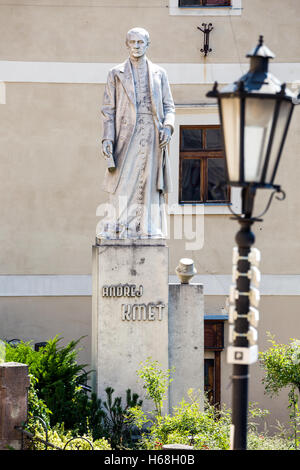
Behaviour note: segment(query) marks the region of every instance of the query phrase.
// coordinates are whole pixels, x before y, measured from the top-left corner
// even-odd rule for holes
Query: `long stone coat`
[[[114,143],[114,147],[113,154],[116,165],[116,169],[112,172],[106,171],[102,188],[105,191],[111,193],[115,192],[122,174],[122,170],[134,131],[136,123],[136,107],[135,90],[130,61],[128,58],[124,63],[116,66],[109,71],[101,110],[103,121],[103,133],[102,140],[108,139]],[[154,121],[158,132],[164,125],[170,125],[173,131],[174,127],[175,109],[166,72],[165,70],[147,59],[151,100],[152,104]],[[170,192],[171,180],[168,156],[166,150],[160,153],[158,165],[157,184],[157,189],[165,193]]]

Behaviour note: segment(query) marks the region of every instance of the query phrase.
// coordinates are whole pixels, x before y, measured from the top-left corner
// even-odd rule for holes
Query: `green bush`
[[[98,412],[95,416],[95,398],[93,403],[90,403],[80,385],[86,381],[87,374],[84,370],[85,365],[77,365],[76,358],[78,351],[75,349],[81,338],[76,341],[72,341],[64,347],[60,347],[58,343],[62,339],[56,336],[54,339],[50,339],[45,346],[36,351],[33,348],[31,342],[22,342],[16,346],[6,345],[6,360],[27,364],[29,369],[29,373],[34,377],[35,383],[35,388],[38,399],[42,400],[51,412],[50,419],[50,425],[52,426],[58,423],[64,423],[66,429],[73,429],[82,432],[86,431],[86,424],[87,418],[92,420],[101,419]]]
[[[57,426],[61,426],[69,432],[68,436],[82,436],[89,435],[96,441],[105,437],[113,448],[122,448],[126,446],[131,446],[131,424],[126,411],[131,407],[142,404],[137,395],[127,389],[126,402],[124,406],[120,397],[112,398],[114,390],[110,388],[106,388],[107,400],[103,402],[93,393],[89,397],[82,387],[88,375],[84,370],[85,365],[79,365],[76,360],[77,352],[76,348],[80,340],[72,341],[64,347],[58,346],[61,338],[57,337],[50,339],[45,346],[35,351],[30,342],[22,342],[16,346],[6,345],[6,360],[23,363],[28,365],[31,381],[28,398],[29,408],[29,421],[27,425],[28,430],[35,428],[37,422],[36,418],[41,418],[50,429],[50,433],[57,432]]]
[[[28,393],[28,422],[32,424],[35,420],[35,417],[38,417],[42,419],[47,427],[51,426],[50,425],[50,420],[51,412],[43,400],[39,398],[36,390],[37,384],[37,379],[31,374],[29,374],[30,382]]]
[[[146,398],[152,400],[155,406],[155,410],[157,415],[161,415],[163,404],[167,394],[168,388],[173,379],[171,377],[172,370],[163,371],[160,364],[156,361],[153,361],[149,356],[145,362],[146,363],[140,363],[140,367],[137,371],[137,376],[141,379],[143,383],[143,388],[147,391]]]
[[[132,436],[132,431],[134,420],[128,411],[132,408],[137,407],[141,407],[142,402],[136,393],[132,394],[130,388],[126,392],[126,404],[122,405],[122,397],[117,397],[113,398],[114,389],[109,386],[106,390],[107,400],[103,402],[103,407],[106,411],[104,419],[105,427],[104,435],[106,436],[113,449],[124,449],[133,447]]]
[[[289,439],[276,436],[269,436],[264,434],[260,434],[249,432],[247,438],[247,449],[250,450],[292,450],[293,445]]]
[[[269,340],[271,346],[268,350],[259,353],[260,363],[265,372],[265,376],[263,380],[266,392],[271,396],[275,396],[282,388],[289,387],[293,387],[297,389],[300,394],[300,341],[296,340],[291,340],[290,344],[277,344],[274,339],[274,337],[268,332]]]
[[[90,432],[79,437],[74,437],[72,431],[66,431],[63,425],[59,424],[47,430],[47,436],[45,430],[39,421],[34,421],[28,429],[36,437],[29,443],[29,449],[34,450],[45,450],[46,446],[42,441],[46,441],[53,445],[47,445],[47,450],[63,450],[64,448],[67,450],[111,450],[111,446],[106,439],[102,438],[95,440]]]
[[[228,411],[224,410],[217,410],[208,403],[203,411],[199,395],[195,395],[194,390],[189,390],[189,402],[182,400],[179,406],[173,408],[173,415],[156,415],[154,420],[144,414],[143,420],[141,414],[141,410],[132,409],[131,412],[138,427],[147,423],[152,423],[142,434],[142,438],[140,442],[141,448],[150,449],[156,449],[160,448],[164,445],[173,443],[180,444],[193,445],[195,449],[229,449],[230,415]]]
[[[76,361],[77,352],[75,348],[80,340],[71,342],[65,347],[58,347],[59,338],[55,337],[38,351],[34,351],[31,343],[21,343],[14,347],[6,343],[6,360],[28,364],[30,377],[30,386],[28,396],[29,409],[26,429],[31,432],[38,438],[46,440],[46,433],[39,418],[43,420],[48,430],[48,441],[62,449],[68,442],[68,449],[91,449],[90,442],[95,450],[126,449],[130,448],[147,449],[160,449],[165,444],[182,444],[193,445],[196,450],[225,450],[230,448],[231,411],[225,408],[218,410],[207,402],[202,410],[202,397],[189,390],[189,401],[183,400],[173,411],[171,415],[161,413],[164,401],[171,381],[171,370],[163,371],[158,363],[148,358],[137,372],[149,399],[153,400],[154,412],[146,413],[141,408],[142,403],[137,394],[127,390],[126,403],[122,405],[122,399],[118,397],[113,398],[114,390],[110,387],[106,389],[107,399],[103,402],[92,393],[90,398],[83,390],[82,385],[88,376],[84,370],[85,365],[78,365]],[[294,392],[299,382],[299,343],[294,341],[290,346],[273,344],[273,349],[261,356],[261,362],[268,371],[265,380],[268,392],[274,394],[284,386],[291,386]],[[293,433],[291,437],[285,429],[273,436],[258,432],[260,422],[268,412],[258,408],[256,404],[250,404],[248,423],[248,450],[285,450],[297,448],[299,416],[297,400],[290,394],[290,406],[293,410]],[[31,448],[42,451],[46,446],[36,438]],[[141,437],[137,444],[133,441],[132,435],[135,428]],[[82,437],[74,439],[77,435]]]
[[[289,401],[290,419],[291,434],[293,439],[293,445],[296,450],[300,444],[300,415],[299,404],[300,382],[300,340],[291,340],[289,344],[280,344],[276,343],[272,335],[268,332],[269,340],[271,347],[267,350],[260,353],[260,364],[266,373],[262,381],[265,386],[265,392],[272,397],[277,395],[280,390],[285,388],[289,389],[288,397]]]

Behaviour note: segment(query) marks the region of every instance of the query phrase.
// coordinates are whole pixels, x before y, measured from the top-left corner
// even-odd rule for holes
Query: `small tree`
[[[162,411],[163,403],[166,398],[169,385],[173,379],[169,378],[174,369],[169,369],[165,371],[161,369],[160,365],[157,361],[153,361],[149,356],[145,362],[140,364],[140,368],[137,372],[138,377],[143,381],[143,387],[147,392],[146,397],[154,402],[156,412],[159,417]]]
[[[298,405],[300,389],[300,340],[291,339],[290,344],[277,344],[271,334],[267,333],[269,337],[269,341],[272,345],[268,350],[259,353],[260,359],[260,364],[265,371],[265,376],[263,379],[266,393],[272,397],[278,395],[279,391],[284,388],[289,388],[289,402],[290,416],[293,427],[295,449],[298,445],[298,437],[299,433],[298,429],[300,414]]]

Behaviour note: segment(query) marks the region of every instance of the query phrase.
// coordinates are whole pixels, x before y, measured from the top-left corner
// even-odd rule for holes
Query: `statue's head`
[[[130,58],[136,59],[141,57],[145,55],[147,49],[150,43],[150,37],[148,32],[144,28],[136,27],[128,31],[126,37],[126,45],[129,51]]]

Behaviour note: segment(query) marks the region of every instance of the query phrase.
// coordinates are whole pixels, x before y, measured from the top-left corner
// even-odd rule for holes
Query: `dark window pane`
[[[184,128],[182,129],[181,130],[181,150],[184,151],[197,151],[203,149],[202,129]]]
[[[209,150],[222,149],[222,143],[221,130],[219,129],[207,129],[206,132],[206,149]]]
[[[197,201],[197,202],[201,201],[200,190],[200,176],[201,164],[200,160],[186,159],[182,161],[182,179],[181,183],[182,191],[182,201],[188,201],[186,202]]]
[[[228,201],[228,191],[226,186],[222,186],[225,184],[226,180],[225,166],[225,162],[224,158],[209,158],[207,164],[208,162],[208,184],[207,201]]]
[[[201,2],[200,0],[179,0],[179,6],[198,6],[202,3]]]
[[[209,6],[229,6],[230,4],[230,0],[203,0],[203,3]]]
[[[230,0],[179,0],[179,4],[178,2],[179,7],[186,6],[230,6],[231,3]]]

